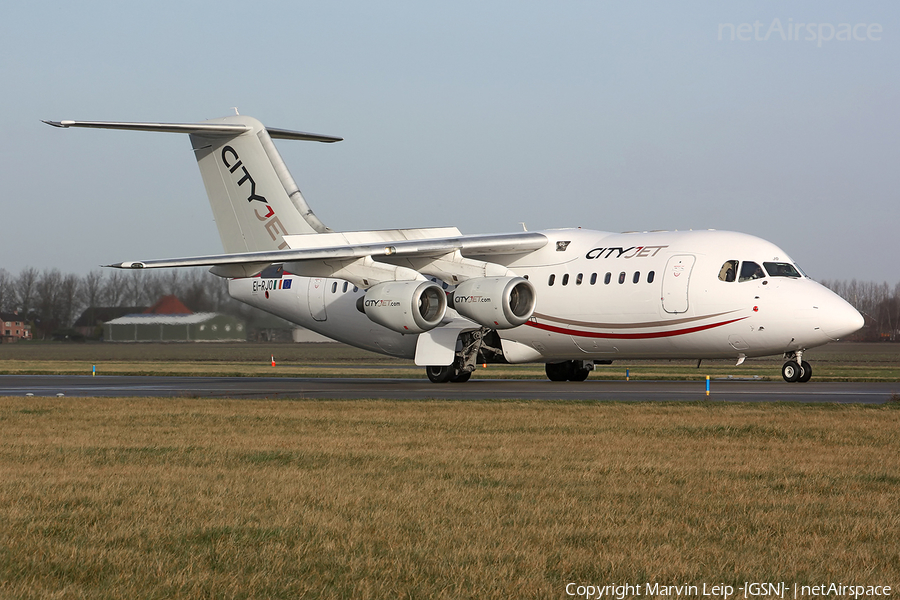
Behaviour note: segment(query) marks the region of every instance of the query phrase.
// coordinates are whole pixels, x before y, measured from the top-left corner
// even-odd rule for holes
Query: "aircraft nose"
[[[864,318],[854,307],[839,297],[835,296],[834,301],[829,303],[826,314],[827,321],[823,329],[824,333],[832,340],[838,340],[857,331],[863,327],[864,323]]]

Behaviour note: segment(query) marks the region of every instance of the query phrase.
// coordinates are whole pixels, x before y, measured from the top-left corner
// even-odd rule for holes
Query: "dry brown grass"
[[[900,439],[900,410],[891,407],[686,404],[608,404],[533,402],[243,401],[162,399],[38,399],[0,398],[0,596],[44,598],[264,598],[561,598],[568,581],[596,583],[791,581],[900,584]]]

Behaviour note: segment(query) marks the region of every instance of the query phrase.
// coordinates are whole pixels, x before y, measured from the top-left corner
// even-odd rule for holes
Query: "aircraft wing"
[[[255,252],[210,255],[190,257],[119,262],[103,266],[126,269],[191,267],[198,266],[263,265],[274,263],[332,260],[386,257],[424,258],[437,257],[458,251],[461,255],[479,256],[519,254],[543,248],[548,242],[548,238],[539,232],[519,232],[507,234],[465,235],[453,237],[374,242],[361,244],[348,244]],[[313,235],[308,237],[314,239],[321,236]]]

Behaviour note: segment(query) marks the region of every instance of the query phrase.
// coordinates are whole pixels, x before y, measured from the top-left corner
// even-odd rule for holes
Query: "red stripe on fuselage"
[[[736,322],[744,319],[748,317],[743,317],[716,323],[681,329],[664,331],[643,333],[610,333],[592,332],[569,329],[536,322],[528,321],[526,325],[551,332],[580,337],[610,339],[651,339],[678,336],[710,329]]]

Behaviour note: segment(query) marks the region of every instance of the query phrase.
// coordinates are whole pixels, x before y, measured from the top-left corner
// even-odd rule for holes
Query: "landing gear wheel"
[[[446,383],[452,380],[457,373],[455,365],[449,365],[447,366],[427,366],[426,369],[427,376],[432,383]]]
[[[572,360],[559,363],[547,363],[545,367],[547,377],[552,381],[583,381],[587,379],[591,370],[581,367],[582,361],[570,361]]]
[[[576,367],[573,365],[570,372],[569,381],[585,381],[588,377],[590,373],[590,370]]]
[[[569,362],[563,362],[561,363],[546,363],[545,369],[547,376],[550,381],[565,381],[569,379]]]
[[[800,365],[794,361],[787,361],[782,368],[782,375],[784,380],[791,383],[799,381],[802,375],[802,370]]]
[[[473,371],[459,371],[455,376],[450,379],[450,383],[463,383],[468,381],[471,377]]]
[[[806,361],[802,361],[800,364],[801,368],[801,374],[799,378],[798,377],[798,382],[805,383],[809,381],[812,375],[812,369],[810,364]]]

